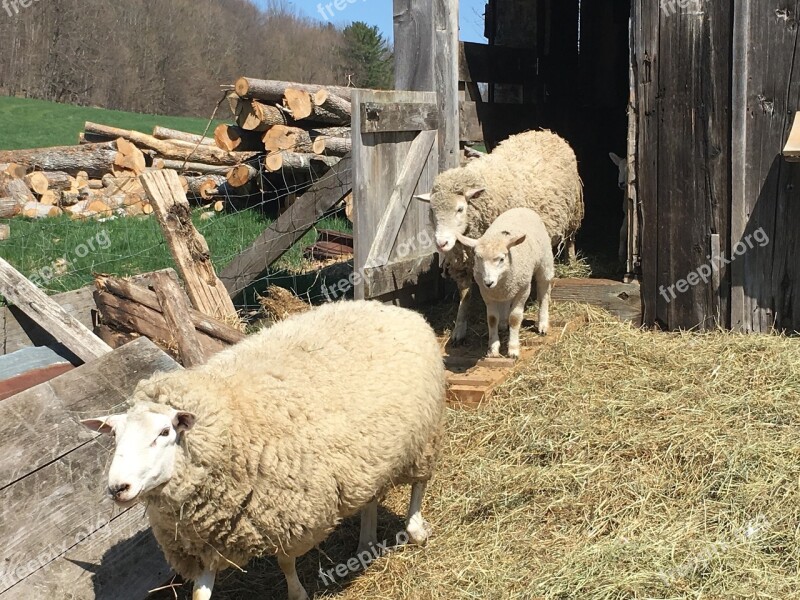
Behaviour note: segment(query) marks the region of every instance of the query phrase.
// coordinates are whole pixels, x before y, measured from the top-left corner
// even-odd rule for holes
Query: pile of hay
[[[404,600],[451,599],[546,599],[701,598],[800,598],[800,350],[797,339],[711,334],[642,333],[601,313],[583,308],[590,322],[520,367],[491,405],[478,412],[449,412],[449,444],[426,501],[426,515],[435,529],[427,548],[404,548],[376,561],[370,568],[325,586],[318,574],[352,558],[357,544],[357,523],[349,520],[324,546],[298,561],[302,580],[312,595],[353,600],[371,598]],[[223,574],[214,600],[285,597],[285,585],[273,559],[250,564],[249,574]],[[380,516],[381,539],[393,540],[402,526],[408,491],[391,493]]]

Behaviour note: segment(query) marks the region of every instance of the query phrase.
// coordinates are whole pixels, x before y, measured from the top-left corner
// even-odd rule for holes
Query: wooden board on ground
[[[642,306],[639,282],[625,283],[617,281],[602,279],[566,278],[556,280],[553,287],[552,298],[554,302],[573,302],[584,303],[603,308],[623,321],[628,321],[639,327],[642,322]]]
[[[108,461],[113,441],[90,432],[79,423],[79,419],[125,411],[127,401],[138,382],[157,372],[181,368],[147,339],[141,339],[53,380],[0,402],[0,538],[3,542],[0,600],[47,598],[141,600],[147,591],[165,582],[170,572],[148,529],[141,507],[124,510],[116,509],[105,492]]]

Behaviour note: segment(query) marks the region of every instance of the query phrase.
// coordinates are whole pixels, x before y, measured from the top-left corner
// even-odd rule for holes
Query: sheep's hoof
[[[509,358],[516,360],[520,357],[520,349],[518,348],[509,348],[508,354]]]
[[[499,350],[490,349],[487,353],[487,358],[501,358],[503,357]]]
[[[538,327],[538,333],[542,336],[546,336],[549,330],[549,325],[547,324],[540,324]]]
[[[432,532],[432,528],[430,524],[420,517],[418,519],[415,515],[410,521],[407,526],[406,530],[408,534],[410,542],[418,546],[425,546]]]
[[[466,340],[467,334],[467,328],[466,324],[462,325],[457,324],[453,331],[451,335],[450,342],[454,345],[458,345],[462,343]]]

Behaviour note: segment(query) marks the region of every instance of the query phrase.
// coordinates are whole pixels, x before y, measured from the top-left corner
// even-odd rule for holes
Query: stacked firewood
[[[293,196],[322,176],[351,151],[351,88],[330,87],[246,78],[238,79],[228,98],[233,123],[218,125],[209,138],[158,126],[149,134],[87,122],[76,146],[10,151],[0,151],[0,219],[20,215],[31,218],[55,216],[67,213],[74,218],[105,218],[117,216],[150,214],[152,209],[137,177],[149,169],[173,169],[178,171],[188,198],[208,208],[208,215],[224,210],[228,199],[270,195],[275,198]]]

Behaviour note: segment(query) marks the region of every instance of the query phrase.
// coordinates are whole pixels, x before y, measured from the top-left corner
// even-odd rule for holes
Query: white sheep
[[[628,250],[628,202],[626,197],[623,201],[623,210],[624,216],[619,235],[619,244],[618,255],[620,262],[626,262]],[[608,156],[618,169],[618,185],[619,189],[625,191],[628,183],[628,167],[627,159],[623,158],[611,151]]]
[[[531,209],[518,208],[507,211],[498,217],[480,239],[472,239],[462,235],[457,236],[463,245],[474,249],[474,275],[487,309],[487,322],[489,330],[489,357],[500,357],[499,323],[507,321],[509,326],[508,354],[512,358],[518,358],[520,353],[519,333],[523,318],[525,305],[531,293],[532,279],[536,281],[539,308],[538,327],[539,333],[545,335],[549,328],[549,304],[554,276],[554,259],[549,235],[539,215]]]
[[[461,299],[452,338],[455,343],[463,341],[467,333],[467,309],[472,281],[472,254],[457,243],[459,235],[479,238],[500,214],[512,208],[523,207],[533,209],[542,219],[554,247],[566,246],[570,260],[575,258],[575,236],[584,216],[583,189],[574,152],[565,140],[550,131],[532,131],[509,137],[490,154],[475,160],[462,167],[443,172],[436,179],[431,194],[419,195],[418,199],[431,203],[436,229],[436,243],[444,258],[443,265],[446,272],[457,282]]]
[[[441,350],[432,329],[421,316],[410,311],[373,302],[334,302],[282,322],[213,357],[207,364],[188,370],[156,376],[136,387],[129,413],[82,421],[91,429],[116,436],[116,447],[108,478],[108,491],[120,507],[146,501],[151,527],[170,565],[185,578],[195,582],[193,600],[210,600],[217,572],[264,554],[275,555],[287,581],[290,600],[304,600],[308,597],[297,576],[294,560],[322,542],[342,519],[362,510],[360,550],[376,547],[377,502],[389,487],[404,483],[413,484],[406,531],[412,543],[425,543],[429,529],[421,514],[421,501],[435,462],[444,411],[445,378]]]

